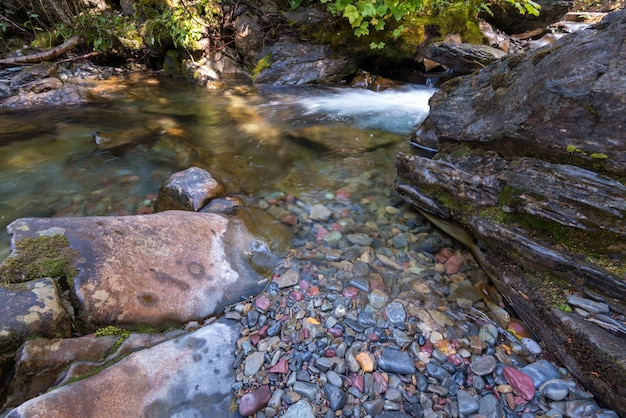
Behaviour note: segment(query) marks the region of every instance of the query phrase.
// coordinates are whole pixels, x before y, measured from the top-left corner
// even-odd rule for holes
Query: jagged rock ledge
[[[413,140],[415,155],[399,154],[396,161],[397,173],[396,189],[403,197],[470,247],[511,305],[543,341],[548,349],[585,386],[620,415],[626,415],[626,323],[626,265],[626,187],[623,182],[626,171],[626,140],[623,134],[626,123],[626,46],[626,11],[610,14],[593,28],[564,37],[553,45],[520,55],[511,55],[472,75],[447,82],[431,100],[431,112]],[[585,313],[568,305],[567,296],[579,295],[609,304],[609,313]]]

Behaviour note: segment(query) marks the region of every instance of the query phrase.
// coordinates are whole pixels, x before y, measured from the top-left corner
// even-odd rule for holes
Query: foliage
[[[214,33],[217,29],[217,25],[221,12],[219,5],[219,0],[178,0],[172,1],[150,0],[141,0],[134,3],[134,16],[128,16],[109,11],[100,14],[90,13],[83,13],[75,17],[75,26],[70,26],[64,23],[59,23],[55,28],[54,33],[58,39],[66,39],[80,33],[95,51],[107,51],[123,48],[134,50],[147,46],[167,49],[172,46],[189,50],[195,50],[199,49],[198,41]]]
[[[59,24],[54,31],[58,37],[64,38],[68,38],[76,34],[82,34],[86,42],[91,45],[95,51],[106,51],[122,47],[126,47],[132,49],[139,49],[141,45],[141,38],[137,30],[135,23],[131,17],[116,14],[110,13],[97,14],[83,13],[76,17],[75,22],[76,26],[72,28],[63,23]]]
[[[142,32],[144,37],[150,46],[166,46],[171,43],[176,47],[180,47],[189,50],[199,50],[197,43],[212,30],[216,28],[221,12],[219,1],[209,0],[197,0],[193,1],[181,0],[175,0],[168,4],[155,0],[143,0],[134,4],[135,18],[144,21]]]
[[[455,6],[472,6],[476,11],[490,11],[489,6],[501,1],[509,2],[522,14],[529,14],[538,15],[540,6],[532,0],[494,0],[485,2],[480,0],[476,1],[419,0],[319,0],[320,3],[325,4],[328,11],[334,16],[340,16],[348,20],[357,37],[369,35],[371,29],[378,31],[384,30],[387,22],[393,20],[400,22],[408,16],[423,13],[436,13]],[[314,3],[316,0],[290,0],[289,4],[294,9],[306,3]],[[392,30],[392,34],[395,39],[404,33],[405,29],[404,24],[399,24]],[[383,48],[385,43],[370,43],[370,48]]]

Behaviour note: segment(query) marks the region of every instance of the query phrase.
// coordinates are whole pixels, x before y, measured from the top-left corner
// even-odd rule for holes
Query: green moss
[[[465,143],[459,143],[458,145],[453,148],[449,151],[450,156],[456,159],[466,157],[470,155],[471,149],[469,145]]]
[[[589,156],[593,159],[608,159],[608,156],[606,154],[602,153],[593,153]]]
[[[132,350],[114,359],[107,361],[101,365],[92,369],[87,372],[83,374],[69,379],[63,383],[63,386],[94,376],[111,366],[120,361],[132,353]],[[57,387],[53,387],[49,390],[55,389]]]
[[[111,349],[111,352],[115,352],[122,344],[126,339],[128,339],[131,333],[129,330],[124,329],[113,326],[107,326],[99,329],[94,332],[94,336],[98,337],[107,336],[118,336],[118,340]]]
[[[37,238],[25,238],[15,243],[14,255],[9,256],[0,267],[0,283],[20,283],[44,277],[59,278],[64,278],[71,281],[76,276],[75,260],[77,253],[70,248],[68,238],[59,234],[51,236],[41,236]]]
[[[573,287],[572,283],[563,278],[556,275],[551,272],[547,271],[542,274],[544,275],[527,274],[528,281],[534,289],[535,292],[543,297],[549,305],[550,308],[558,309],[564,312],[571,312],[572,310],[566,299],[566,295],[572,291]]]
[[[513,206],[517,204],[521,201],[519,197],[522,192],[523,191],[512,187],[508,185],[505,185],[502,190],[498,195],[497,199],[499,205],[504,206]]]
[[[585,110],[597,121],[599,118],[599,114],[597,110],[593,108],[594,107],[590,104],[585,104],[587,105],[584,105]]]
[[[533,66],[537,65],[540,61],[548,55],[553,52],[553,50],[547,47],[539,50],[532,56],[531,60],[531,64],[532,62]]]
[[[509,77],[509,73],[501,73],[492,76],[490,81],[493,89],[495,90],[502,87],[503,88],[509,86],[510,82]]]
[[[257,78],[260,73],[265,69],[271,67],[273,61],[273,57],[271,53],[269,53],[266,55],[258,61],[256,66],[253,70],[251,74],[253,80]]]
[[[569,154],[577,154],[583,156],[587,154],[581,149],[573,145],[567,145],[566,149]]]

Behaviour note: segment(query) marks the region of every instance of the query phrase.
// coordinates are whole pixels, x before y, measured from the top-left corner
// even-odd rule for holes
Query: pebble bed
[[[237,380],[232,408],[244,416],[267,417],[502,417],[617,417],[616,412],[603,409],[569,375],[567,370],[556,365],[520,321],[515,319],[470,253],[439,231],[391,192],[389,185],[381,184],[375,194],[359,196],[344,188],[327,194],[310,205],[294,196],[275,193],[262,199],[259,206],[294,229],[294,250],[281,261],[267,290],[256,298],[231,306],[225,317],[240,321],[243,331],[237,347]]]

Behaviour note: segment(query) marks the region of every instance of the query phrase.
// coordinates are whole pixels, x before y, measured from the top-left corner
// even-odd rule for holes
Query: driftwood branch
[[[82,42],[82,37],[78,35],[72,37],[65,42],[49,50],[23,56],[3,59],[0,59],[0,68],[15,65],[36,63],[53,60],[76,46]]]

